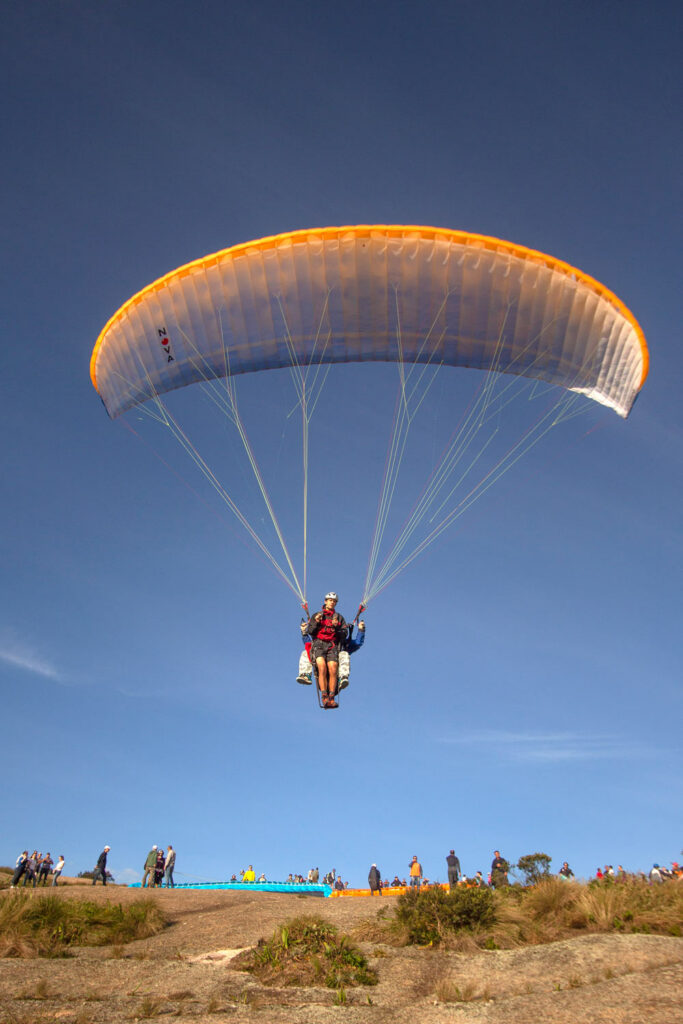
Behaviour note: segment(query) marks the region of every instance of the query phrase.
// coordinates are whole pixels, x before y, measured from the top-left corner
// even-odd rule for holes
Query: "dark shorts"
[[[331,662],[338,663],[339,657],[339,650],[337,645],[329,641],[315,639],[312,643],[310,653],[310,659],[314,664],[318,658],[322,658],[327,662]]]

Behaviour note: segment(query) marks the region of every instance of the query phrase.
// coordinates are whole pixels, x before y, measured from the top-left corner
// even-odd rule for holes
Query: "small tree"
[[[524,884],[529,885],[533,885],[550,876],[551,857],[544,853],[537,852],[532,854],[521,856],[516,865],[516,869],[524,875]]]

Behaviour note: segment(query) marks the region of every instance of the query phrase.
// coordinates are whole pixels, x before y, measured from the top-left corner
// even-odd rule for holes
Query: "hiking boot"
[[[311,685],[312,681],[312,677],[308,675],[304,674],[300,674],[296,680],[299,684]]]
[[[339,690],[342,690],[349,686],[349,678],[347,677],[342,677],[339,681]]]

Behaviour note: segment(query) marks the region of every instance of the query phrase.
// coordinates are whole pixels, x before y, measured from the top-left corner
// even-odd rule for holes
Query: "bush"
[[[124,908],[121,904],[97,904],[90,901],[75,899],[62,899],[54,895],[47,895],[36,898],[16,891],[0,898],[0,956],[55,956],[66,955],[70,946],[120,944],[148,937],[157,933],[164,927],[164,918],[154,901],[141,899]]]
[[[457,888],[449,892],[435,887],[421,892],[413,888],[399,897],[395,918],[406,929],[409,942],[422,945],[438,944],[448,936],[463,931],[473,932],[491,927],[495,921],[494,893],[488,888]]]
[[[551,857],[544,853],[536,852],[536,853],[523,856],[519,860],[516,865],[516,869],[520,871],[524,876],[524,884],[529,885],[534,885],[550,876]]]
[[[342,991],[346,986],[377,985],[377,975],[368,965],[365,957],[352,943],[347,936],[340,935],[336,927],[317,917],[304,916],[280,925],[269,940],[260,940],[256,948],[239,955],[231,963],[231,967],[251,972],[264,984],[301,986],[322,985]]]
[[[627,881],[592,882],[582,889],[577,905],[577,910],[580,917],[580,926],[595,931],[609,931],[613,930],[678,935],[683,927],[683,885],[677,881],[668,881],[663,884],[651,885],[639,878]]]
[[[519,945],[545,943],[566,938],[580,930],[599,932],[644,933],[676,936],[683,934],[683,884],[673,881],[651,886],[640,880],[591,883],[565,882],[551,876],[529,888],[509,887],[494,892],[486,889],[457,889],[449,894],[438,888],[417,894],[414,889],[398,899],[395,924],[402,927],[407,942],[424,945],[445,943],[448,947],[466,951],[478,948],[512,948]]]

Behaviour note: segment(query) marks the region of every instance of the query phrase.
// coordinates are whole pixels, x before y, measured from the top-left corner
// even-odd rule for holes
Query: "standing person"
[[[106,844],[97,861],[93,876],[92,885],[95,886],[97,879],[101,878],[103,885],[107,885],[107,873],[106,869],[108,852],[110,851],[110,847]]]
[[[373,863],[370,869],[368,877],[370,892],[372,896],[376,891],[380,896],[382,895],[381,888],[382,888],[381,881],[381,873],[376,864]]]
[[[46,885],[49,874],[50,874],[53,863],[50,852],[48,851],[41,861],[38,872],[38,884]]]
[[[312,638],[310,657],[316,669],[323,707],[328,710],[339,707],[337,702],[339,651],[340,644],[346,640],[348,628],[344,619],[336,610],[338,595],[334,592],[328,592],[325,596],[322,610],[312,616],[306,626],[306,631]]]
[[[57,879],[61,876],[65,862],[64,856],[60,855],[59,859],[55,866],[55,870],[53,874],[52,886],[57,886]]]
[[[26,862],[23,880],[23,887],[27,886],[29,882],[32,882],[32,886],[36,888],[36,872],[40,854],[35,850],[28,858]]]
[[[422,867],[418,860],[417,855],[414,855],[409,865],[410,881],[410,886],[415,887],[419,890],[420,885],[423,874]]]
[[[149,878],[150,887],[154,887],[155,883],[155,874],[157,855],[157,845],[155,844],[148,853],[144,865],[144,872],[141,885],[143,888],[147,886],[147,879]]]
[[[165,855],[163,848],[159,848],[157,852],[156,862],[154,872],[154,883],[156,887],[162,887],[164,873]]]
[[[169,844],[167,850],[164,867],[164,876],[166,880],[166,888],[175,887],[173,877],[173,873],[175,864],[176,854],[171,844]]]
[[[566,881],[568,881],[574,877],[574,873],[569,866],[567,861],[565,861],[562,866],[559,872],[559,877]]]
[[[508,870],[509,866],[507,861],[501,857],[499,850],[495,850],[493,860],[491,866],[491,885],[495,888],[508,885]]]
[[[17,859],[15,865],[15,869],[10,884],[10,888],[16,887],[25,872],[28,859],[28,850],[24,850]]]
[[[317,866],[312,870],[311,878],[312,884],[318,884],[319,880],[319,869]]]
[[[449,889],[452,891],[457,885],[461,871],[459,859],[454,853],[452,848],[446,858],[447,864]]]

